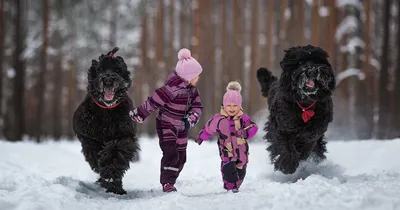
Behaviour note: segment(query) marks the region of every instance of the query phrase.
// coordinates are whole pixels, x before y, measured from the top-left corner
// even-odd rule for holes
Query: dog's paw
[[[299,165],[299,154],[296,152],[288,152],[284,154],[281,154],[277,159],[275,163],[275,168],[285,174],[292,174],[295,172]]]
[[[108,193],[113,193],[119,195],[124,195],[128,193],[121,187],[122,188],[109,188],[105,191]]]
[[[123,195],[128,193],[123,189],[122,185],[122,181],[118,179],[114,180],[112,179],[108,179],[100,178],[96,181],[104,188],[105,188],[107,193],[113,193],[119,195]]]

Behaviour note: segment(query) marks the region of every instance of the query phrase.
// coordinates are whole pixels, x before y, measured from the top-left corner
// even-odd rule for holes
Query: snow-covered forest
[[[256,71],[261,65],[270,68],[276,75],[280,75],[279,63],[283,55],[283,50],[291,46],[311,44],[320,46],[329,53],[337,81],[337,89],[334,94],[334,121],[329,128],[328,135],[329,139],[392,139],[400,136],[400,28],[399,1],[387,0],[235,0],[91,0],[0,0],[0,134],[2,139],[16,141],[27,138],[39,141],[45,138],[57,139],[74,137],[72,130],[72,113],[86,94],[87,72],[92,60],[116,46],[120,47],[119,54],[126,60],[134,80],[129,92],[136,105],[142,103],[155,88],[161,85],[167,74],[173,70],[177,61],[177,51],[183,47],[189,48],[194,56],[203,66],[204,70],[199,86],[205,108],[201,123],[218,111],[226,85],[230,80],[238,80],[244,85],[244,109],[261,124],[265,123],[267,112],[266,100],[261,97],[259,85],[256,80]],[[140,127],[140,133],[155,135],[154,115]],[[191,132],[193,136],[198,133],[201,126],[196,126]]]

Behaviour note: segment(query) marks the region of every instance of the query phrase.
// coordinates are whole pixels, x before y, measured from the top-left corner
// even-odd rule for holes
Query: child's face
[[[225,112],[230,116],[235,116],[239,113],[240,109],[239,106],[238,106],[235,104],[227,104],[224,108]]]
[[[197,76],[190,81],[190,84],[194,86],[196,86],[197,81],[199,80],[200,76],[199,75]]]

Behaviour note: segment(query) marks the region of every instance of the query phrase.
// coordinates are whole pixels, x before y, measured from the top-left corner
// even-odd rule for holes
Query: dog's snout
[[[103,82],[104,82],[105,85],[112,85],[113,81],[112,78],[106,77],[108,78],[105,78]]]
[[[313,77],[317,76],[318,72],[319,71],[315,68],[311,68],[308,72],[308,75],[312,77]]]

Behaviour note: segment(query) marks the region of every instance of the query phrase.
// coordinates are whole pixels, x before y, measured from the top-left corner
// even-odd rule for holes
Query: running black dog
[[[270,114],[264,128],[267,133],[264,138],[270,143],[267,149],[270,154],[270,159],[276,169],[286,174],[291,174],[295,172],[299,165],[300,160],[307,160],[311,155],[317,164],[325,159],[326,143],[324,139],[324,135],[330,122],[333,120],[333,105],[331,95],[335,88],[335,78],[330,64],[328,60],[328,54],[321,48],[309,45],[305,46],[292,47],[285,51],[285,55],[280,64],[283,70],[280,79],[274,76],[265,68],[260,68],[257,72],[257,77],[261,87],[262,96],[267,97]]]
[[[135,162],[138,158],[138,154],[140,150],[138,142],[136,124],[130,118],[128,114],[130,110],[134,109],[133,103],[127,94],[127,90],[132,84],[129,72],[123,58],[119,56],[113,57],[118,48],[115,48],[105,55],[101,55],[98,61],[92,59],[92,64],[88,71],[88,81],[87,94],[84,100],[79,106],[75,112],[73,118],[73,128],[82,146],[82,152],[86,160],[94,172],[98,173],[100,177],[97,182],[109,192],[117,194],[127,194],[122,185],[122,179],[125,173],[130,167],[130,162]]]

